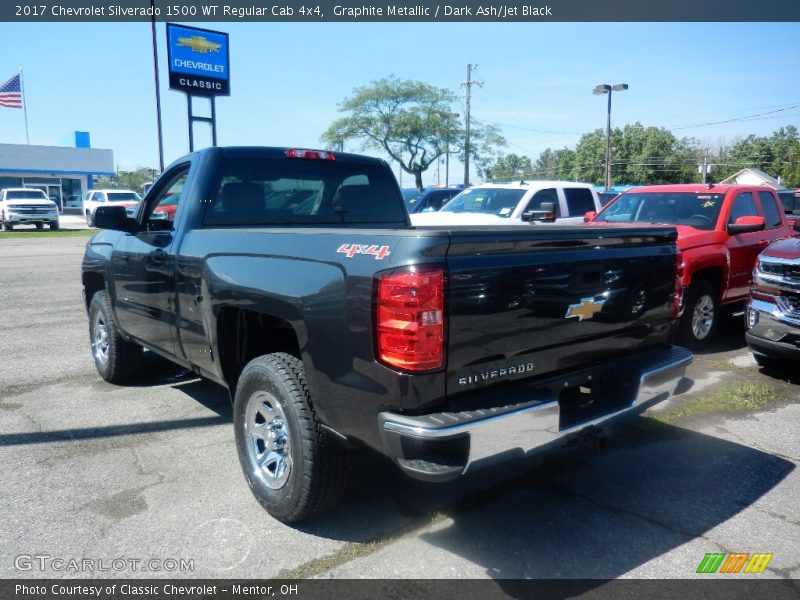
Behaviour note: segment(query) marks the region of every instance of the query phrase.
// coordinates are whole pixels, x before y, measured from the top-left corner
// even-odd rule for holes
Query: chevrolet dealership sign
[[[229,47],[228,34],[202,29],[167,23],[167,35],[170,89],[184,92],[193,95],[206,96],[229,95]]]

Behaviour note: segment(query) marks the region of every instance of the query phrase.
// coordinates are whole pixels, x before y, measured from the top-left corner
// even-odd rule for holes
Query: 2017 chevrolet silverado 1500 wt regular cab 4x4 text
[[[550,227],[412,228],[394,176],[385,162],[367,157],[307,150],[264,148],[211,148],[176,161],[158,180],[132,220],[122,207],[98,207],[95,222],[104,229],[88,242],[82,272],[93,358],[101,376],[112,383],[130,380],[140,365],[143,346],[228,388],[233,399],[237,450],[249,487],[270,513],[283,521],[303,520],[331,503],[344,486],[350,449],[367,446],[389,456],[410,476],[433,481],[449,480],[503,458],[554,443],[589,426],[666,397],[681,379],[692,354],[669,343],[671,323],[679,301],[675,231],[670,227]],[[181,191],[174,221],[148,218],[156,206],[176,189]]]

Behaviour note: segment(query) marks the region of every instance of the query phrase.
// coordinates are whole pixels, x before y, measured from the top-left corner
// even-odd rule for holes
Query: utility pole
[[[470,106],[471,86],[474,85],[482,86],[484,82],[471,80],[472,70],[477,69],[477,65],[467,64],[467,77],[466,81],[462,82],[461,86],[465,88],[465,143],[464,150],[465,154],[464,169],[464,187],[469,187],[469,166],[470,144]]]
[[[701,181],[702,183],[707,184],[711,181],[710,177],[710,173],[712,169],[712,165],[709,164],[709,160],[708,149],[705,149],[704,154],[703,163],[700,167]]]

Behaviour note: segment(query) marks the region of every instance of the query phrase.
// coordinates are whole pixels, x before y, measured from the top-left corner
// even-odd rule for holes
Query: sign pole
[[[187,93],[188,124],[189,140],[189,149],[190,153],[194,152],[193,125],[194,120],[192,106],[192,95]]]
[[[217,140],[216,119],[215,100],[215,96],[211,96],[210,100],[211,108],[211,118],[212,140],[212,146],[215,147],[217,146]]]
[[[158,59],[157,40],[156,33],[155,0],[151,0],[150,4],[153,11],[153,15],[151,19],[151,27],[153,54],[154,80],[156,102],[157,128],[159,159],[159,173],[162,173],[164,169],[164,153],[163,144],[162,121]]]
[[[211,124],[212,146],[217,146],[216,110],[215,96],[230,96],[229,69],[230,58],[228,33],[221,32],[171,23],[166,23],[170,89],[185,93],[187,97],[187,117],[189,133],[189,150],[194,153],[194,137],[193,124],[198,121]],[[210,105],[210,116],[196,116],[193,111],[193,101],[195,96],[209,99]]]

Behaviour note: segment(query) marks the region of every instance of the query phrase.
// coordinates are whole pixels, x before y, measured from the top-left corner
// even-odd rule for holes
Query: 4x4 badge
[[[605,297],[600,296],[598,297],[594,297],[582,298],[579,303],[569,305],[564,318],[572,318],[574,317],[581,321],[585,318],[592,318],[595,314],[601,310],[606,300]]]

